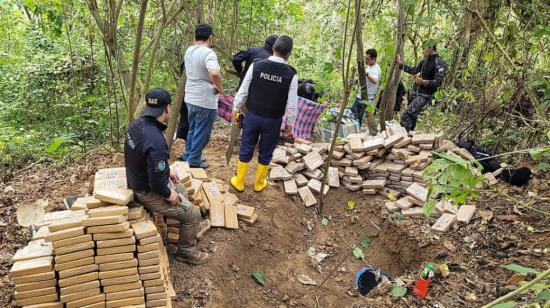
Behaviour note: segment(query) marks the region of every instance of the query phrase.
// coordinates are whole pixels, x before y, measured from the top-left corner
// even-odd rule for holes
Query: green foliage
[[[550,282],[545,278],[544,274],[534,269],[525,267],[518,264],[506,264],[505,268],[511,271],[522,274],[530,274],[539,275],[537,276],[543,279],[539,281],[530,286],[526,289],[522,291],[522,294],[533,293],[534,297],[532,300],[534,303],[541,302],[550,301]],[[509,305],[507,306],[501,306],[504,307],[514,307],[518,304],[514,301],[498,304],[501,305]],[[523,286],[529,282],[525,281],[520,282],[520,286]],[[493,307],[497,307],[497,305]]]
[[[2,128],[0,132],[0,170],[18,168],[31,161],[43,158],[57,159],[71,154],[82,153],[90,145],[104,142],[110,135],[109,101],[106,97],[103,78],[99,73],[99,66],[90,57],[86,40],[77,40],[78,32],[73,39],[72,54],[68,48],[66,38],[63,34],[66,29],[62,1],[9,1],[0,4],[0,32],[0,71],[0,116]],[[31,18],[30,22],[23,14],[23,6]],[[82,10],[86,7],[76,6]]]
[[[391,291],[392,297],[396,298],[400,298],[406,295],[407,291],[407,288],[403,286],[395,285],[394,284]]]
[[[362,247],[355,247],[352,252],[355,258],[360,259],[364,259],[365,257],[365,256],[362,249],[360,248]]]
[[[484,180],[484,176],[475,174],[481,174],[480,170],[481,166],[477,162],[474,166],[471,162],[465,160],[454,154],[432,152],[432,155],[439,158],[432,162],[423,172],[423,177],[428,180],[429,184],[427,205],[424,208],[425,215],[430,216],[435,206],[434,196],[441,196],[446,199],[452,199],[455,204],[460,204],[471,198],[478,198],[478,192],[475,186]]]
[[[266,285],[265,284],[265,278],[263,272],[262,272],[258,270],[253,270],[251,273],[251,277],[259,284],[262,286]]]
[[[361,240],[360,245],[362,248],[367,248],[370,244],[372,240],[369,236],[366,236]]]
[[[356,205],[356,202],[352,200],[349,200],[347,203],[347,208],[348,210],[352,210],[355,209]]]
[[[517,264],[509,264],[505,266],[506,269],[519,273],[527,273],[538,274],[539,272],[531,268],[527,268]]]

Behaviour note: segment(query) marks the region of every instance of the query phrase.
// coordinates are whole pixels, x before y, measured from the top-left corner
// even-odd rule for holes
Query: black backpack
[[[472,141],[464,140],[458,140],[457,145],[458,147],[466,149],[483,167],[482,173],[494,172],[500,168],[500,163],[494,158],[486,158],[493,156],[485,150],[478,146]]]

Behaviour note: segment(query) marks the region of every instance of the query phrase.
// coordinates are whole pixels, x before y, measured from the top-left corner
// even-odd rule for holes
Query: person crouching
[[[287,63],[293,47],[293,40],[288,36],[283,35],[278,38],[273,46],[273,55],[266,59],[255,62],[251,65],[246,74],[235,98],[233,106],[233,118],[238,117],[241,113],[241,108],[245,99],[247,112],[243,122],[243,129],[236,175],[231,178],[230,183],[237,191],[242,192],[245,186],[245,177],[256,146],[259,142],[258,166],[256,172],[254,191],[261,192],[267,185],[267,174],[274,150],[277,146],[282,119],[286,111],[287,115],[286,132],[292,132],[292,126],[296,117],[298,97],[297,95],[298,79],[296,70]]]

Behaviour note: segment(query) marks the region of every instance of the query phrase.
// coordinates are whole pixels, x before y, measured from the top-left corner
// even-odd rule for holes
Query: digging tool
[[[242,127],[243,119],[243,114],[239,112],[235,112],[231,123],[230,134],[230,139],[228,148],[226,152],[226,164],[228,165],[230,161],[232,153],[236,143],[237,143]]]
[[[16,212],[17,220],[18,224],[24,227],[30,227],[33,235],[36,233],[35,225],[42,223],[45,213],[44,206],[38,202],[31,204],[26,204],[19,207]]]

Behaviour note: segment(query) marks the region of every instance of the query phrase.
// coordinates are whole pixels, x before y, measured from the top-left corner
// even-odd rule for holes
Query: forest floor
[[[172,280],[177,293],[175,307],[359,307],[439,305],[437,307],[479,306],[516,288],[518,281],[532,277],[519,277],[502,266],[515,263],[541,271],[550,267],[550,219],[541,214],[518,207],[504,198],[486,194],[476,201],[477,211],[471,222],[440,234],[429,230],[435,219],[423,217],[396,219],[385,210],[383,197],[350,192],[344,189],[331,190],[325,200],[324,216],[328,218],[328,224],[324,225],[314,208],[305,208],[297,197],[286,196],[281,185],[269,185],[262,193],[254,193],[252,188],[256,164],[252,162],[247,179],[248,186],[244,193],[238,194],[241,203],[255,207],[260,217],[254,225],[241,224],[239,230],[212,228],[199,242],[200,249],[212,253],[210,262],[201,266],[191,266],[175,261],[171,262]],[[9,307],[13,301],[13,283],[8,276],[12,255],[30,240],[30,230],[18,226],[15,213],[17,206],[43,199],[49,202],[48,211],[63,208],[63,198],[87,192],[88,177],[100,168],[123,166],[123,154],[97,149],[80,158],[59,164],[46,163],[35,165],[16,174],[5,174],[0,180],[0,293],[0,307]],[[403,298],[393,299],[387,287],[371,292],[367,298],[359,296],[353,285],[356,270],[369,265],[375,266],[406,284],[409,290]],[[211,178],[229,179],[235,168],[235,157],[229,166],[225,165],[226,129],[217,127],[205,154],[211,167],[206,171]],[[547,179],[533,179],[526,189],[515,189],[499,183],[498,188],[550,212],[550,190]],[[427,262],[446,263],[451,271],[446,277],[436,275],[426,299],[418,299],[412,292],[418,273]],[[366,236],[371,238],[370,246],[363,248],[365,260],[355,258],[351,249]],[[323,287],[304,285],[298,281],[298,275],[307,275],[319,284],[329,276]],[[329,255],[318,264],[306,252],[311,248]],[[262,271],[265,277],[265,286],[258,285],[251,277],[252,270]],[[182,152],[183,141],[177,140],[171,156],[176,159]],[[347,200],[356,201],[355,210],[347,210]]]

